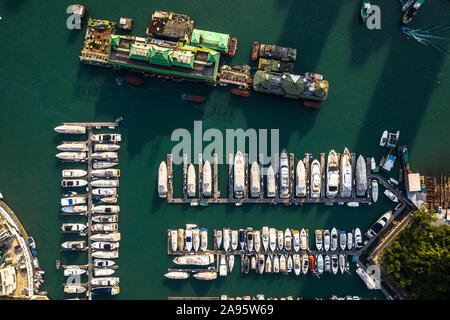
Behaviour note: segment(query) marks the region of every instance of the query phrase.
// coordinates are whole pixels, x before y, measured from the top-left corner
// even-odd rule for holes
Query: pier
[[[87,252],[88,260],[88,264],[85,266],[77,266],[81,268],[85,268],[88,279],[86,283],[79,285],[85,287],[86,287],[86,295],[90,301],[92,298],[92,279],[94,272],[93,258],[92,256],[93,250],[91,246],[93,242],[91,239],[93,222],[92,221],[93,213],[92,211],[94,206],[92,193],[93,189],[91,183],[93,179],[92,173],[94,160],[92,156],[93,150],[93,144],[92,137],[94,134],[94,129],[100,130],[104,128],[114,129],[118,126],[118,122],[66,122],[62,124],[64,125],[81,126],[86,128],[87,140],[83,141],[87,146],[87,158],[85,162],[87,165],[87,176],[82,178],[87,180],[88,184],[86,188],[88,194],[82,195],[87,198],[87,210],[84,214],[87,218],[87,227],[85,231],[79,234],[82,236],[87,236],[87,248],[80,250],[63,250],[66,251],[80,251]],[[112,267],[108,268],[117,269],[117,265]],[[72,214],[67,214],[64,216],[71,215]]]
[[[321,166],[321,188],[320,197],[316,199],[311,198],[310,185],[311,180],[310,173],[310,161],[311,155],[307,152],[303,158],[306,174],[306,197],[297,197],[295,193],[296,186],[295,171],[297,159],[293,153],[289,153],[289,196],[286,198],[280,198],[279,191],[279,171],[275,172],[275,197],[265,197],[262,154],[260,154],[258,164],[261,170],[260,180],[261,188],[259,197],[250,197],[249,168],[251,164],[248,159],[248,154],[244,154],[244,172],[245,176],[244,195],[241,199],[234,196],[234,154],[228,154],[228,198],[220,198],[220,192],[218,189],[218,155],[214,153],[213,174],[213,181],[214,191],[212,196],[208,197],[203,196],[202,188],[203,174],[202,167],[204,158],[202,154],[198,154],[198,171],[196,175],[198,188],[195,197],[188,197],[187,192],[187,175],[188,161],[187,154],[183,154],[183,184],[182,186],[183,194],[182,198],[173,198],[173,192],[174,188],[173,183],[173,171],[172,154],[167,154],[168,182],[168,189],[167,202],[171,204],[189,204],[193,206],[200,204],[206,205],[211,204],[233,204],[238,205],[250,203],[254,204],[291,205],[298,205],[320,203],[327,205],[339,204],[338,205],[350,204],[354,206],[361,204],[369,205],[373,203],[371,180],[376,179],[380,181],[387,189],[394,188],[382,176],[371,171],[370,158],[366,158],[367,193],[362,197],[356,196],[356,184],[355,180],[356,168],[356,156],[353,152],[351,155],[352,173],[352,192],[350,197],[341,197],[340,192],[341,181],[339,181],[338,195],[333,198],[326,198],[326,158],[325,153],[321,153],[319,159]],[[275,161],[279,160],[279,154],[274,154]],[[400,191],[396,189],[394,194],[399,195]]]

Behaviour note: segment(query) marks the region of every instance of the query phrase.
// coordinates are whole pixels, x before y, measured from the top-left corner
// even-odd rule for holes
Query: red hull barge
[[[232,94],[238,96],[244,97],[248,97],[250,96],[250,92],[249,91],[236,88],[233,88],[231,91]]]
[[[252,61],[253,61],[257,60],[259,53],[259,49],[260,47],[259,42],[255,42],[253,43],[252,54]]]
[[[140,77],[129,76],[125,76],[124,79],[125,82],[136,85],[141,85],[143,83],[143,79],[139,78]]]
[[[228,55],[232,57],[234,56],[237,48],[237,38],[232,38],[230,41],[230,47],[229,45]]]

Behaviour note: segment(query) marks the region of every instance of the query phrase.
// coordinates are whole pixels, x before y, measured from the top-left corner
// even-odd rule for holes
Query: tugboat
[[[364,23],[367,21],[369,15],[368,14],[369,9],[370,11],[371,4],[371,0],[362,0],[361,7],[361,18]]]
[[[234,36],[230,41],[229,49],[228,51],[228,55],[232,57],[234,56],[237,48],[237,40]]]
[[[124,79],[125,82],[136,85],[141,85],[143,83],[143,79],[139,78],[140,77],[129,76],[125,76]]]
[[[187,94],[183,94],[181,97],[182,100],[192,102],[200,103],[204,103],[206,101],[205,97],[196,95]]]
[[[232,94],[238,96],[244,97],[248,97],[250,96],[250,92],[248,90],[244,90],[236,88],[233,88],[231,91]]]
[[[252,61],[253,61],[257,60],[259,53],[259,47],[260,49],[259,41],[258,43],[257,41],[253,43],[252,52],[252,57],[251,55]]]
[[[402,19],[403,24],[407,24],[411,22],[411,21],[415,16],[420,7],[423,3],[426,0],[416,0],[413,4],[409,6],[409,7],[406,11]]]

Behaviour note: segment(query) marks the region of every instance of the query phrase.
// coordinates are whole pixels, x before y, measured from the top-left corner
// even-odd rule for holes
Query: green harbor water
[[[381,194],[376,205],[357,208],[315,205],[292,207],[214,205],[205,208],[167,204],[158,198],[156,187],[158,165],[175,144],[170,141],[171,132],[177,128],[193,129],[194,120],[203,120],[203,128],[280,129],[280,145],[299,156],[311,151],[315,156],[333,149],[341,153],[346,145],[352,153],[380,158],[384,151],[377,146],[383,129],[400,129],[401,143],[408,145],[412,170],[435,176],[449,165],[449,82],[450,62],[447,55],[412,40],[407,41],[399,29],[400,9],[397,1],[374,1],[381,9],[381,30],[369,30],[358,21],[360,1],[305,0],[197,1],[166,0],[113,2],[104,0],[85,0],[90,16],[118,21],[121,16],[134,18],[134,35],[143,36],[152,14],[157,9],[189,14],[198,28],[230,34],[238,38],[238,49],[234,58],[223,57],[222,64],[249,64],[253,41],[298,48],[295,74],[310,71],[322,73],[330,83],[329,96],[320,110],[304,109],[299,102],[253,93],[249,99],[231,96],[230,88],[148,79],[142,86],[116,85],[114,70],[82,65],[78,60],[85,30],[71,31],[66,28],[68,1],[49,1],[3,0],[0,4],[0,38],[2,42],[0,53],[0,190],[27,230],[36,240],[40,264],[46,272],[42,290],[47,290],[51,299],[67,299],[62,290],[63,274],[55,269],[55,259],[61,259],[63,264],[86,263],[86,255],[81,253],[60,253],[60,244],[65,238],[59,232],[61,223],[72,220],[59,215],[61,169],[71,167],[56,160],[56,146],[64,137],[55,133],[53,128],[63,122],[111,121],[120,116],[125,118],[118,128],[124,140],[119,153],[121,174],[119,191],[121,243],[118,261],[121,293],[114,299],[165,299],[169,296],[237,296],[263,294],[276,297],[293,296],[328,298],[332,294],[361,296],[365,298],[385,298],[380,292],[369,291],[351,267],[352,274],[324,275],[319,279],[309,276],[240,274],[238,258],[232,274],[223,279],[208,282],[167,280],[163,276],[173,265],[167,254],[166,229],[183,227],[187,223],[195,223],[210,230],[209,244],[212,245],[212,229],[226,226],[233,228],[272,226],[278,228],[309,228],[310,232],[319,228],[350,230],[358,226],[364,231],[379,215],[395,206]],[[410,28],[426,28],[448,23],[450,15],[448,0],[426,1]],[[207,98],[206,104],[194,105],[179,100],[182,93],[200,94]],[[220,177],[221,196],[226,196],[226,167],[222,166]],[[181,168],[175,167],[176,191],[180,194]]]

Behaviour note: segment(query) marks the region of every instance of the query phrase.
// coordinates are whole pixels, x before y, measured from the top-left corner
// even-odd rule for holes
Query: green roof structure
[[[171,66],[173,61],[172,56],[172,54],[173,50],[168,48],[153,46],[150,49],[149,55],[148,59],[150,63],[167,66]]]
[[[115,46],[119,46],[120,38],[120,36],[118,35],[113,34],[110,36],[109,43],[110,45]]]
[[[223,52],[227,52],[230,39],[230,35],[226,34],[219,33],[196,29],[194,29],[192,33],[190,44],[196,46],[201,46]]]

